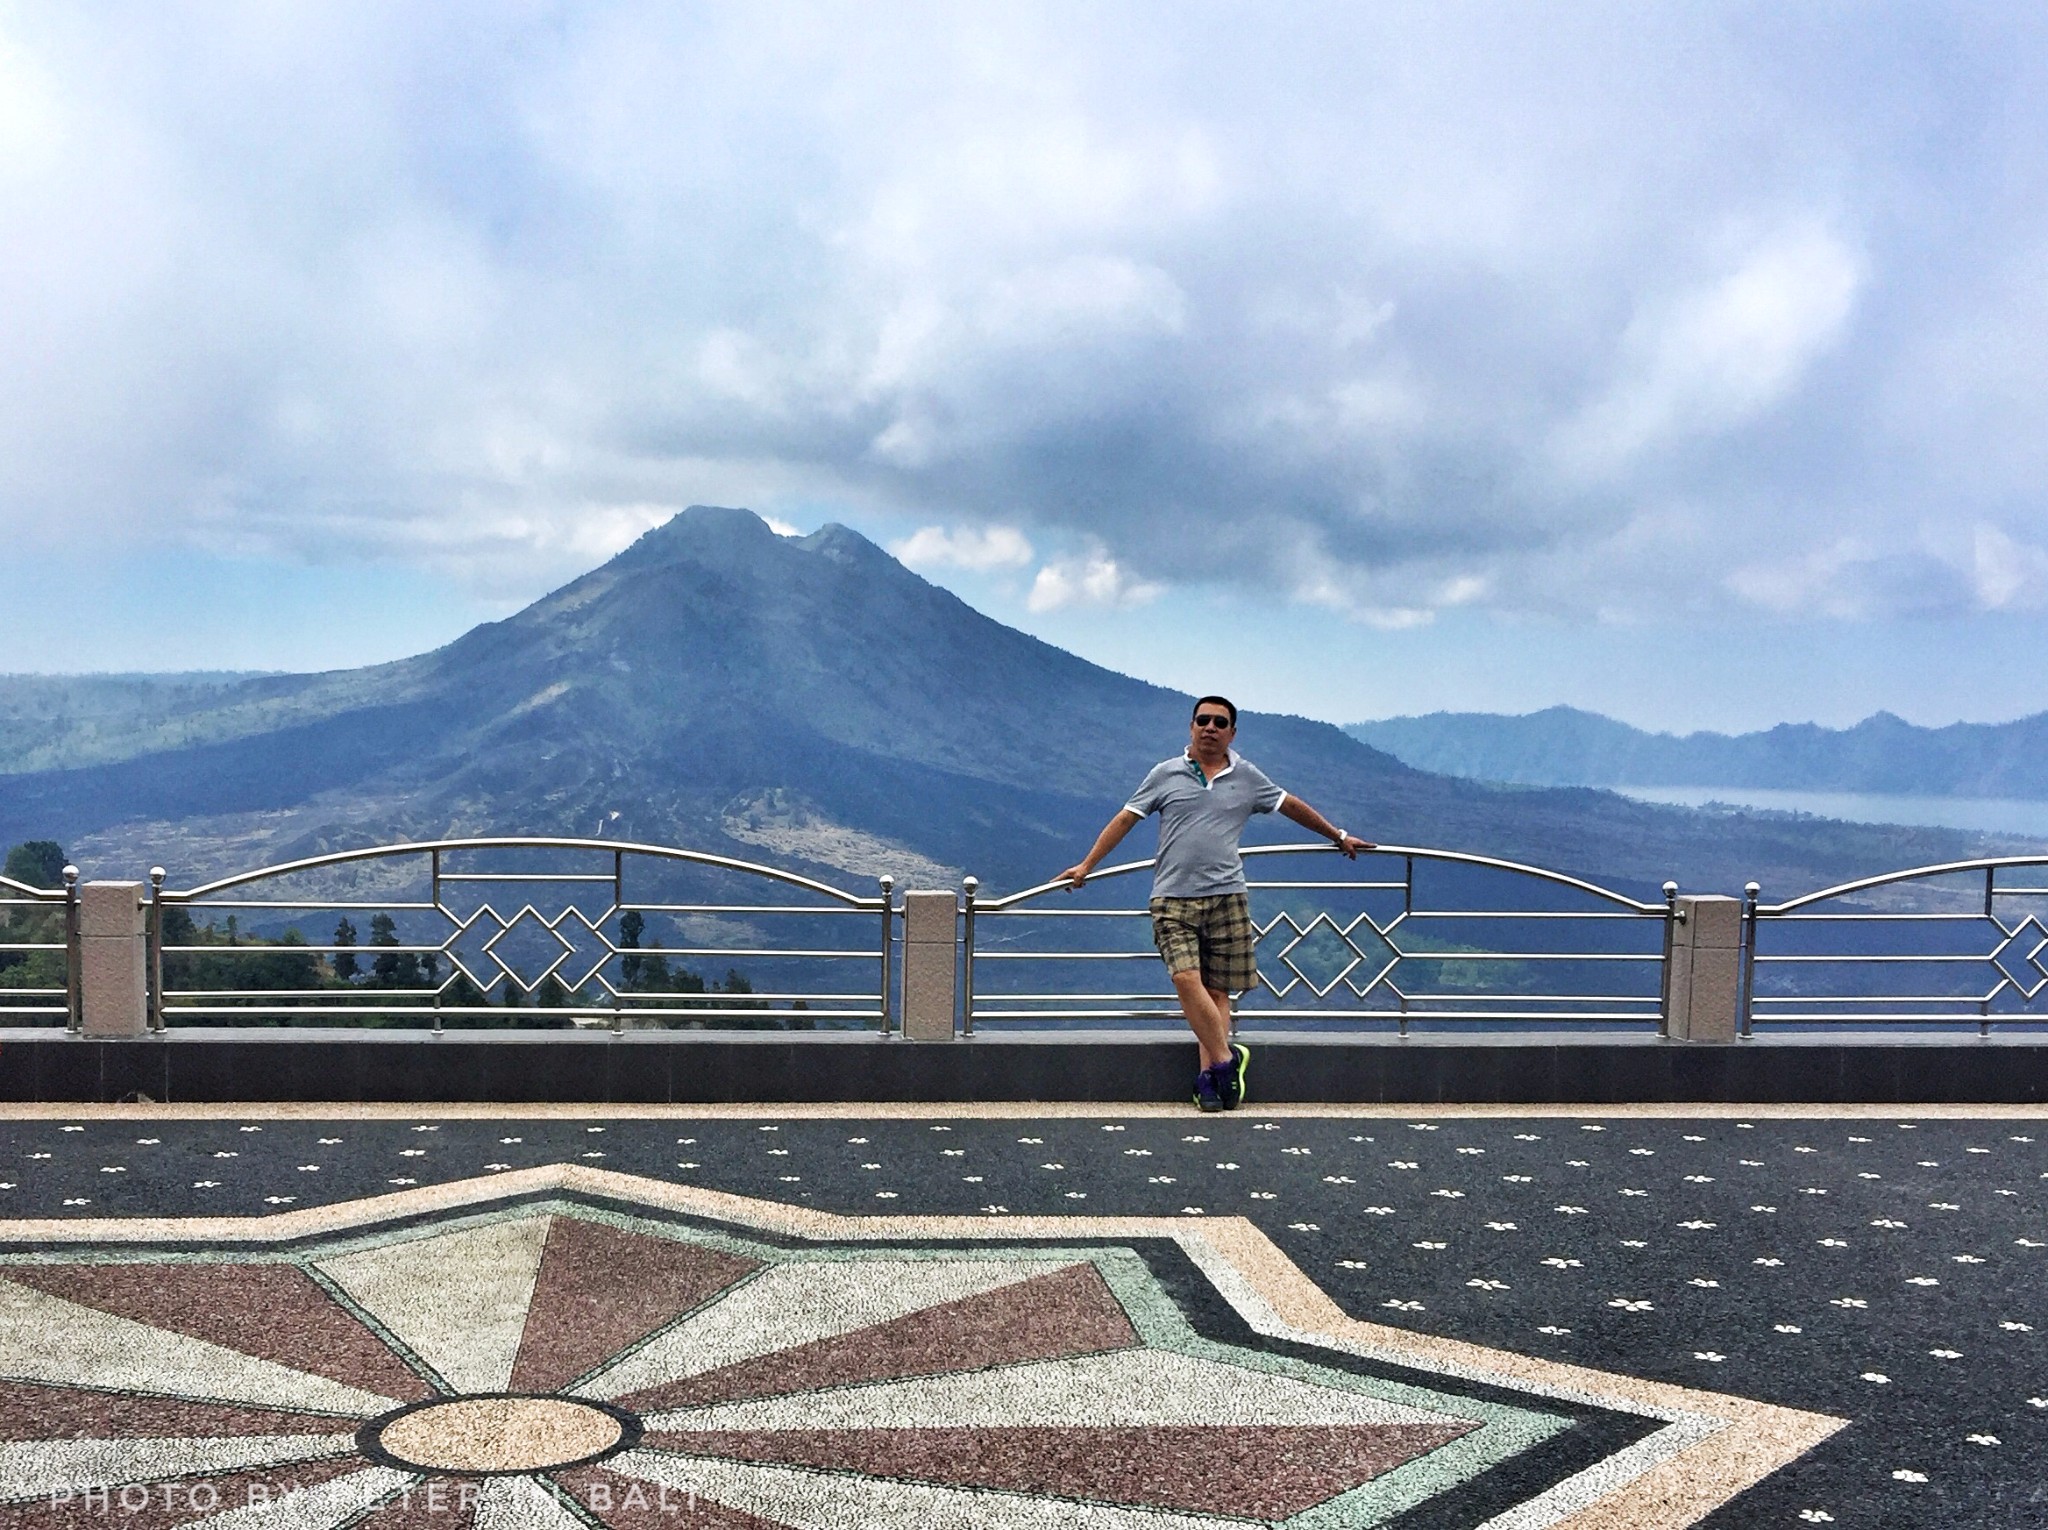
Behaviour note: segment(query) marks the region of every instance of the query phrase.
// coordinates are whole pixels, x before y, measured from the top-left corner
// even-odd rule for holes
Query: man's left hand
[[[1359,850],[1369,851],[1376,848],[1374,843],[1362,839],[1355,835],[1345,834],[1337,843],[1337,847],[1349,858],[1355,860]]]

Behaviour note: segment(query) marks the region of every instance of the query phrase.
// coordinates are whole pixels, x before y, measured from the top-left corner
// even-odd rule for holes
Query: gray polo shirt
[[[1162,816],[1153,897],[1206,897],[1247,891],[1238,844],[1251,814],[1276,811],[1288,795],[1253,765],[1231,750],[1227,766],[1209,778],[1188,752],[1154,766],[1125,807],[1142,818],[1156,811]]]

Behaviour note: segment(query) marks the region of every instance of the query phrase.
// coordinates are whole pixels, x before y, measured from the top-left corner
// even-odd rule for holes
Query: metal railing
[[[75,1033],[80,1027],[79,919],[76,866],[64,866],[62,889],[39,888],[0,875],[0,1013],[10,1024],[52,1024],[60,1021]]]
[[[1660,1023],[1669,903],[1643,902],[1570,876],[1495,858],[1413,847],[1383,846],[1332,866],[1335,846],[1319,843],[1245,849],[1260,984],[1233,1007],[1233,1023],[1254,1026],[1382,1028],[1405,1037],[1414,1026],[1560,1023],[1653,1029]],[[1181,1022],[1177,1000],[1164,986],[1157,951],[1129,939],[1150,915],[1123,880],[1108,907],[1088,890],[1152,870],[1153,859],[1098,869],[1079,893],[1057,880],[990,899],[968,878],[963,913],[963,1031],[985,1024]],[[1105,969],[1143,974],[1113,988],[1075,981],[1079,973]],[[1026,977],[988,991],[996,969]]]
[[[1850,882],[1775,904],[1762,904],[1756,882],[1746,887],[1743,1033],[1758,1025],[1974,1025],[1987,1037],[1998,1024],[2048,1024],[2048,857],[2005,857],[1923,866]]]
[[[166,887],[163,868],[153,868],[146,926],[151,1028],[183,1023],[475,1025],[594,1025],[620,1029],[715,1023],[758,1027],[890,1030],[895,911],[887,875],[869,897],[773,867],[672,847],[555,837],[496,837],[379,846],[312,857],[180,889]],[[704,978],[669,963],[726,963],[727,982]],[[725,894],[736,883],[743,893],[761,880],[778,886],[778,902]],[[653,929],[649,915],[685,938],[675,943],[641,942]],[[795,933],[799,943],[780,945],[761,937],[770,925]],[[832,939],[848,918],[866,932],[865,940]],[[308,941],[308,926],[334,934]]]

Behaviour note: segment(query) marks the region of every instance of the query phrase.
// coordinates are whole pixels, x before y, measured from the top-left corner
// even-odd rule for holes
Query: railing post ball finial
[[[1679,884],[1674,880],[1667,880],[1662,885],[1662,893],[1667,902],[1675,900],[1679,890]]]
[[[962,886],[967,899],[971,902],[977,893],[980,884],[978,878],[972,875],[968,875],[963,878]]]
[[[149,871],[149,879],[153,887],[160,888],[167,876],[166,868],[159,866],[152,866]]]
[[[1756,901],[1761,891],[1760,882],[1750,881],[1745,884],[1744,891],[1747,898],[1752,902]]]
[[[73,864],[67,864],[62,868],[61,875],[66,887],[74,887],[80,878],[79,868]]]

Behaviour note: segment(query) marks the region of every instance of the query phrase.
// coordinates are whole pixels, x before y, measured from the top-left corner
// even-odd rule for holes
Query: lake
[[[2033,800],[1789,790],[1718,786],[1621,786],[1609,789],[1639,801],[1694,807],[1714,802],[1764,809],[1797,812],[1851,821],[1939,827],[2016,834],[2048,839],[2048,801]]]

